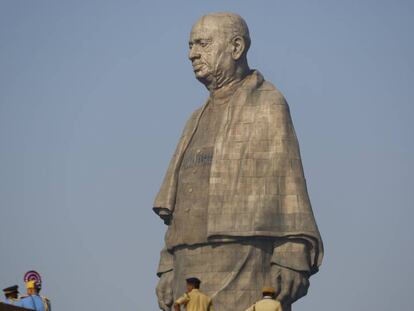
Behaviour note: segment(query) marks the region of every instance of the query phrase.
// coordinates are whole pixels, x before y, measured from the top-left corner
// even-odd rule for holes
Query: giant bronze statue
[[[247,58],[250,42],[249,30],[244,20],[235,13],[216,13],[201,17],[192,27],[189,43],[189,57],[196,77],[208,90],[210,94],[205,104],[194,112],[186,124],[152,208],[168,226],[157,274],[160,278],[156,290],[160,309],[169,311],[173,301],[183,293],[187,276],[202,279],[201,290],[212,297],[215,311],[243,311],[261,296],[262,286],[271,286],[276,288],[278,300],[282,302],[285,310],[289,310],[292,303],[306,294],[309,286],[309,277],[318,271],[323,255],[323,246],[313,214],[306,186],[297,139],[287,104],[282,94],[257,71],[249,68]]]

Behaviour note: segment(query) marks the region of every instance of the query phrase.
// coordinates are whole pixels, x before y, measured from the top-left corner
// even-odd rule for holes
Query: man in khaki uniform
[[[263,293],[263,299],[257,302],[247,309],[246,311],[282,311],[282,307],[279,301],[275,300],[274,295],[275,297],[275,289],[271,287],[264,287],[262,291]]]
[[[199,291],[201,281],[196,278],[186,278],[187,287],[187,291],[184,295],[177,299],[174,305],[174,311],[180,311],[182,305],[186,306],[186,311],[213,311],[213,307],[211,298]]]

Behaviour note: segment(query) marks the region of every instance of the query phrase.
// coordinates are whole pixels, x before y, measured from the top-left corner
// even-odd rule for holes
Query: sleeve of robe
[[[171,215],[173,213],[175,204],[178,169],[180,165],[181,160],[189,141],[194,133],[195,129],[195,123],[197,123],[202,111],[206,105],[206,104],[195,111],[189,119],[184,127],[183,131],[172,158],[171,159],[159,191],[154,201],[153,207],[153,211],[162,218],[162,213],[169,214]]]
[[[311,275],[317,272],[323,256],[323,244],[314,217],[308,193],[300,155],[299,145],[290,114],[289,107],[284,98],[274,87],[268,85],[255,92],[240,99],[241,104],[235,105],[230,116],[224,137],[217,151],[216,163],[212,170],[214,181],[212,185],[212,199],[209,204],[209,236],[253,236],[274,238],[277,243],[274,250],[272,263],[299,271],[309,271]]]
[[[310,255],[307,244],[305,242],[297,241],[294,242],[290,241],[284,241],[276,243],[271,260],[271,264],[274,264],[297,271],[309,273],[311,270],[311,262]]]
[[[271,262],[280,266],[291,269],[312,274],[318,270],[319,261],[322,255],[318,253],[324,251],[317,247],[318,243],[314,243],[313,239],[294,237],[278,240],[275,245]],[[291,118],[289,108],[283,96],[282,95],[274,107],[279,107],[280,114],[285,116],[287,127],[285,131],[293,136],[294,143],[289,145],[290,152],[295,155],[289,170],[286,171],[285,183],[280,184],[280,189],[283,189],[286,194],[296,194],[299,202],[310,207],[310,203],[306,187],[306,183],[302,166],[298,142]],[[306,223],[314,223],[312,211]],[[318,230],[316,229],[316,236],[320,239]],[[290,179],[296,180],[294,183]],[[309,208],[310,212],[313,209]]]

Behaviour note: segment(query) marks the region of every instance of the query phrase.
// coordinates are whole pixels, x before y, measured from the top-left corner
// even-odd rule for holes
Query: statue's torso
[[[227,100],[221,99],[211,100],[203,113],[196,131],[189,145],[184,154],[179,172],[176,202],[174,216],[166,234],[166,244],[168,249],[181,245],[190,245],[207,243],[207,213],[209,186],[209,179],[215,141],[223,118],[223,114],[226,108]]]

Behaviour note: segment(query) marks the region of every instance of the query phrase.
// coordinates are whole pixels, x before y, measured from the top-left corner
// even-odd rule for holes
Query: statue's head
[[[243,77],[248,71],[247,54],[250,45],[250,40],[249,31],[246,22],[239,15],[232,13],[214,13],[203,16],[193,25],[190,36],[188,57],[192,63],[196,78],[206,86],[211,92],[233,81]]]

